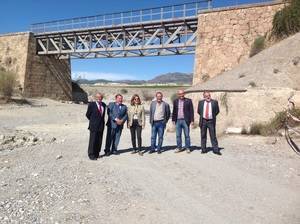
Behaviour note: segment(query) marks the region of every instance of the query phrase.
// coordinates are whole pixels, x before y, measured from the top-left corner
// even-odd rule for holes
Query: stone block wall
[[[209,78],[211,78],[225,71],[231,70],[233,67],[249,58],[250,49],[255,39],[259,36],[263,36],[272,29],[272,22],[274,14],[285,6],[281,1],[279,2],[256,5],[251,5],[224,9],[207,11],[199,14],[197,36],[197,44],[195,56],[194,74],[193,83],[195,85],[203,82]]]
[[[24,88],[24,81],[26,72],[27,56],[27,52],[29,41],[29,34],[27,33],[16,33],[12,34],[0,35],[0,67],[4,68],[5,70],[10,71],[17,74],[18,81],[21,88]]]
[[[71,73],[70,60],[62,60],[52,56],[38,56],[36,53],[36,41],[32,33],[17,33],[13,34],[9,34],[0,36],[0,66],[7,70],[17,74],[19,84],[23,91],[23,95],[27,97],[45,97],[55,99],[71,100],[72,96]]]

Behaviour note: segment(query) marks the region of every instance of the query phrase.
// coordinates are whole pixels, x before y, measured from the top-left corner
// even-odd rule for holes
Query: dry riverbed
[[[221,136],[219,140],[223,156],[217,156],[211,153],[201,154],[199,148],[200,142],[199,129],[192,129],[191,136],[194,151],[190,154],[183,153],[174,154],[175,140],[175,133],[166,132],[164,144],[166,151],[161,154],[145,154],[141,156],[130,153],[130,133],[126,128],[121,138],[120,155],[102,158],[97,161],[87,160],[87,148],[88,138],[87,121],[85,117],[86,105],[61,103],[46,99],[31,100],[32,105],[0,105],[0,223],[146,223],[189,223],[219,223],[223,224],[248,223],[296,224],[300,222],[300,158],[290,150],[284,139],[279,138],[275,142],[273,138],[238,136]],[[149,124],[143,132],[144,147],[150,145],[150,129]]]

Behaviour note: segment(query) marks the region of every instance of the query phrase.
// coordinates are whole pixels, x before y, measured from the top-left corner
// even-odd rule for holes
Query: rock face
[[[23,94],[28,97],[47,97],[55,99],[71,100],[72,96],[71,77],[70,60],[61,60],[54,57],[36,55],[36,41],[32,33],[13,33],[13,34],[0,35],[0,66],[9,71],[16,73],[18,77],[19,86],[22,90]]]
[[[250,49],[252,44],[257,37],[263,36],[271,30],[273,17],[277,11],[284,7],[284,3],[280,2],[262,4],[258,5],[253,5],[216,10],[208,11],[199,14],[196,55],[195,56],[195,63],[193,84],[203,83],[205,81],[225,71],[231,70],[235,66],[249,58]]]

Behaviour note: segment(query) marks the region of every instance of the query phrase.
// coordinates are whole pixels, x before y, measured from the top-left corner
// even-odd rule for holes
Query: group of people
[[[120,93],[115,96],[115,102],[112,102],[107,105],[103,102],[103,95],[100,93],[96,93],[94,102],[89,103],[86,115],[89,121],[89,128],[90,134],[88,150],[88,157],[92,160],[96,160],[99,158],[102,142],[103,134],[105,127],[105,122],[106,112],[108,117],[106,122],[107,130],[105,149],[105,156],[118,155],[118,146],[125,122],[130,130],[133,150],[132,153],[138,153],[143,156],[142,147],[142,130],[146,127],[145,109],[138,94],[133,94],[128,108],[123,102],[123,97]],[[149,119],[151,127],[151,145],[149,153],[156,152],[160,154],[162,151],[163,140],[167,122],[171,119],[176,128],[176,138],[177,146],[175,153],[185,151],[191,153],[190,126],[194,126],[194,107],[191,99],[185,97],[185,91],[180,89],[177,93],[178,98],[174,100],[172,114],[169,104],[163,100],[163,96],[162,92],[157,92],[153,101],[151,102]],[[207,128],[209,131],[213,153],[221,156],[216,135],[216,117],[219,112],[219,108],[218,101],[211,98],[210,92],[206,91],[203,94],[203,100],[199,100],[197,111],[199,115],[199,125],[201,132],[201,153],[207,153],[207,149],[206,145],[207,139]],[[182,142],[182,132],[184,133],[185,141],[184,148]]]

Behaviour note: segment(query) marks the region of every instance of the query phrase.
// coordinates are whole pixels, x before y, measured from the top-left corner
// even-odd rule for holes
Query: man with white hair
[[[92,160],[98,160],[101,149],[103,134],[104,129],[105,125],[105,121],[104,123],[105,118],[106,104],[102,102],[103,96],[101,93],[96,93],[95,96],[95,101],[89,103],[86,115],[89,121],[89,124],[88,129],[90,130],[90,134],[88,150],[88,157]]]

